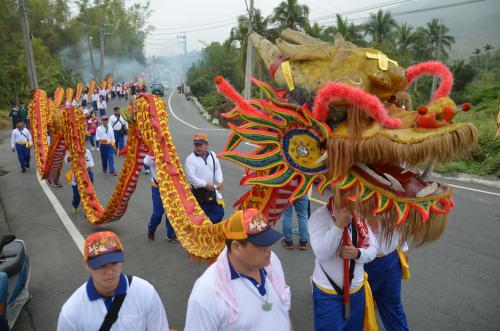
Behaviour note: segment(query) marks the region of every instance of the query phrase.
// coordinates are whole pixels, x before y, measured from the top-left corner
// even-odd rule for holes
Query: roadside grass
[[[458,172],[479,175],[492,175],[500,179],[500,139],[495,138],[496,128],[496,121],[497,115],[500,110],[500,99],[487,100],[487,99],[474,106],[469,112],[459,112],[455,118],[455,122],[470,122],[474,124],[478,131],[478,147],[470,154],[459,159],[443,163],[436,165],[435,171],[448,173],[453,172]]]
[[[11,121],[9,117],[8,118],[9,110],[0,108],[0,129],[4,129],[11,128]]]

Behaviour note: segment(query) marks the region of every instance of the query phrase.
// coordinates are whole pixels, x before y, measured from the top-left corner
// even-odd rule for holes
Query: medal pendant
[[[262,304],[262,309],[265,311],[271,311],[272,309],[272,303],[271,303],[266,302]]]

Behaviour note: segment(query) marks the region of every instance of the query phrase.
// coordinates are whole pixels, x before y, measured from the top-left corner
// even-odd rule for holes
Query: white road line
[[[61,221],[65,227],[72,238],[81,254],[83,255],[84,242],[85,242],[83,237],[71,220],[59,201],[47,184],[45,180],[41,180],[40,176],[37,174],[38,180],[42,188],[49,200],[53,206]]]
[[[259,147],[259,145],[248,142],[245,142],[245,144],[253,147]]]
[[[477,189],[461,186],[456,185],[448,184],[449,186],[461,189],[478,192],[482,193],[487,194],[498,196],[500,196],[500,193],[498,193],[487,191]]]
[[[168,99],[168,103],[169,113],[171,113],[177,120],[190,127],[197,130],[208,131],[225,131],[228,129],[209,128],[199,128],[191,124],[186,122],[176,115],[171,105],[171,99],[175,91],[175,89],[172,89],[172,91]]]

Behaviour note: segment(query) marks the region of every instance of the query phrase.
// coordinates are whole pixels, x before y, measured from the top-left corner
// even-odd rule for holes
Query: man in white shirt
[[[72,212],[76,215],[79,211],[79,207],[81,198],[78,189],[74,174],[71,172],[72,176],[71,177],[71,183],[73,192],[72,205],[73,209]],[[89,149],[85,149],[85,162],[89,178],[93,184],[93,178],[94,162],[93,157]],[[68,150],[65,156],[65,164],[71,164],[70,155]]]
[[[101,157],[103,173],[106,174],[109,165],[110,175],[112,176],[116,176],[114,165],[114,150],[115,146],[114,133],[109,127],[108,123],[108,119],[105,114],[102,118],[102,124],[97,128],[96,133],[96,139],[99,143],[99,146]]]
[[[366,221],[353,217],[353,213],[346,208],[335,208],[331,197],[328,206],[317,209],[308,220],[308,228],[311,246],[315,256],[315,266],[312,278],[313,294],[313,308],[315,331],[363,330],[365,316],[374,318],[373,305],[369,285],[364,276],[363,265],[371,261],[376,257],[377,245],[375,238]],[[347,275],[349,279],[349,303],[344,302],[344,279]],[[349,260],[348,269],[344,270],[344,259]],[[370,307],[370,310],[365,310],[365,306]],[[376,320],[370,322],[376,324]]]
[[[136,276],[129,276],[122,273],[124,260],[122,243],[115,233],[108,231],[92,233],[87,237],[84,247],[84,264],[91,276],[88,281],[76,290],[63,306],[60,313],[57,327],[57,331],[85,331],[108,330],[133,331],[162,331],[169,330],[167,318],[161,299],[152,285],[148,282]],[[116,317],[112,318],[113,313],[116,313]]]
[[[119,107],[114,107],[114,114],[110,116],[109,120],[109,124],[114,133],[116,148],[117,151],[124,147],[124,138],[126,133],[128,129],[128,122],[121,116]]]
[[[16,124],[16,128],[12,130],[11,137],[11,147],[13,152],[17,152],[19,162],[20,162],[22,173],[26,172],[26,168],[30,168],[30,149],[33,143],[31,134],[28,129],[24,128],[24,122],[22,119],[18,119]]]
[[[93,111],[97,113],[98,109],[99,95],[97,92],[94,92],[91,98],[93,109]]]
[[[144,165],[149,166],[151,174],[151,186],[152,196],[153,210],[148,227],[148,240],[155,240],[155,232],[158,226],[161,222],[162,217],[165,212],[158,185],[156,168],[154,156],[147,154],[144,159]],[[169,241],[177,243],[178,240],[174,231],[168,219],[167,215],[165,215],[166,230],[167,230],[165,238]]]
[[[97,104],[97,107],[99,111],[101,117],[106,115],[107,104],[103,96],[99,96],[99,100]]]
[[[187,179],[191,186],[192,191],[199,204],[205,213],[214,224],[220,222],[224,216],[224,208],[218,202],[216,196],[216,191],[222,191],[223,179],[220,163],[214,151],[208,150],[208,136],[203,133],[198,133],[193,136],[194,148],[194,152],[189,155],[185,162],[185,170]]]
[[[373,231],[377,239],[378,247],[377,258],[364,266],[365,270],[368,275],[368,280],[382,321],[386,330],[390,331],[395,330],[409,330],[407,321],[401,297],[401,284],[403,277],[403,263],[407,266],[406,255],[409,246],[405,243],[401,244],[399,231],[394,232],[392,238],[383,238],[379,231],[372,226]]]
[[[238,330],[253,331],[269,330],[276,331],[288,331],[292,329],[289,314],[291,299],[290,289],[286,284],[284,275],[279,258],[271,251],[271,246],[281,238],[282,234],[272,229],[263,215],[256,208],[236,211],[225,225],[226,247],[217,258],[216,262],[211,265],[196,282],[189,298],[186,318],[185,331],[234,331]]]

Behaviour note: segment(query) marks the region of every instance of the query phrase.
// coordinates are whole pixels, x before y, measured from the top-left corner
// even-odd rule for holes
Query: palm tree
[[[442,24],[439,19],[435,18],[426,24],[426,31],[428,35],[430,44],[434,49],[434,58],[440,60],[445,60],[449,57],[445,49],[445,48],[450,49],[455,42],[455,38],[453,36],[446,34],[449,32],[449,28]]]
[[[490,52],[488,52],[494,48],[492,45],[488,44],[486,44],[483,48],[486,55],[485,68],[486,71],[488,71],[488,66],[489,62]]]
[[[365,36],[370,35],[372,39],[372,43],[376,45],[381,45],[382,41],[387,39],[392,36],[392,32],[397,26],[396,22],[390,13],[380,10],[375,14],[371,13],[369,20],[364,27],[365,32]]]
[[[311,26],[310,26],[306,29],[306,33],[314,38],[323,39],[326,37],[324,33],[325,29],[325,28],[316,22]]]
[[[306,5],[300,5],[297,0],[287,0],[281,2],[275,9],[274,7],[273,14],[271,20],[277,27],[280,31],[289,28],[305,31],[309,28],[309,21],[308,17],[309,13],[309,7]]]
[[[239,42],[240,48],[240,63],[242,67],[243,75],[245,74],[246,64],[246,57],[248,41],[248,16],[242,15],[238,17],[238,22],[237,26],[231,29],[230,36],[226,43],[227,45],[231,45],[235,41]],[[252,17],[252,30],[257,33],[267,38],[272,37],[273,30],[268,29],[269,19],[263,17],[259,9],[254,9]],[[262,76],[262,63],[258,62],[259,80]],[[258,57],[256,60],[258,61]]]
[[[340,33],[346,41],[350,41],[358,46],[363,46],[365,42],[364,41],[361,32],[362,26],[355,25],[351,22],[352,23],[347,23],[347,18],[343,19],[340,14],[336,14],[336,26],[329,27],[325,29],[324,34],[329,36],[332,40],[336,33]]]
[[[475,54],[476,60],[476,69],[479,69],[480,65],[480,60],[479,58],[481,53],[481,49],[478,48],[477,47],[473,53],[474,56]]]
[[[416,38],[416,37],[413,31],[413,28],[406,23],[404,23],[400,25],[396,31],[396,38],[397,48],[400,53],[403,54],[409,51],[410,48],[414,42]]]

